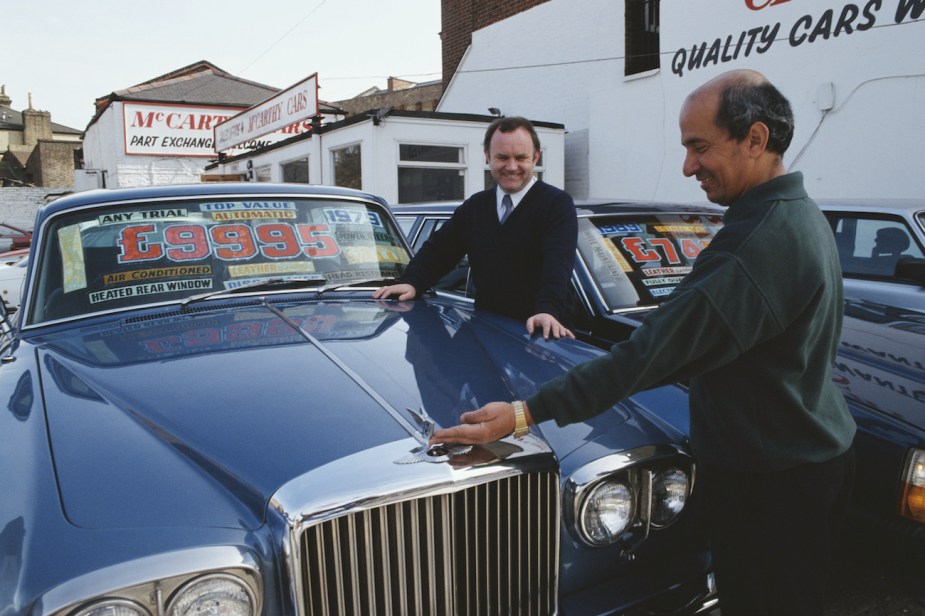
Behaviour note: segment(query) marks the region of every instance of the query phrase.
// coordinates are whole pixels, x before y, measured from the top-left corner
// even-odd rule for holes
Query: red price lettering
[[[216,246],[215,255],[219,258],[225,260],[238,260],[251,258],[258,253],[250,227],[240,224],[214,226],[211,230],[212,240]]]
[[[204,329],[194,330],[187,332],[182,335],[183,343],[185,347],[190,348],[213,345],[218,344],[222,340],[221,330],[218,328],[202,328]]]
[[[145,341],[142,343],[148,352],[153,353],[160,353],[172,351],[176,349],[180,346],[180,341],[179,337],[175,335],[171,335],[171,336],[155,339]]]
[[[159,259],[163,256],[163,247],[159,243],[151,242],[149,235],[154,232],[154,224],[146,224],[122,229],[116,243],[121,249],[121,253],[118,258],[118,263],[126,263],[136,261],[143,261]]]
[[[709,244],[709,240],[703,239],[697,239],[685,238],[681,240],[681,246],[683,254],[690,260],[696,259],[704,247],[705,248]]]
[[[670,264],[678,264],[682,262],[672,241],[668,238],[652,238],[648,240],[651,245],[662,248]]]
[[[260,336],[261,330],[261,323],[248,322],[246,323],[237,323],[229,325],[226,331],[226,340],[230,342],[243,341],[255,339]]]
[[[291,335],[295,333],[290,325],[285,321],[281,319],[274,319],[269,321],[263,334],[268,337],[281,337],[287,335]]]
[[[168,258],[175,261],[194,260],[201,259],[209,255],[210,249],[207,239],[205,228],[198,225],[173,225],[165,229],[164,234],[165,241],[170,247],[167,251]]]
[[[644,239],[636,237],[626,237],[621,240],[622,245],[630,254],[635,262],[646,262],[659,261],[660,257],[657,252],[646,248]]]
[[[297,230],[291,225],[283,223],[269,223],[257,226],[254,230],[246,224],[234,224],[218,225],[210,228],[200,225],[172,225],[165,228],[162,237],[155,234],[155,224],[145,224],[127,227],[121,230],[117,243],[121,248],[119,263],[157,260],[166,255],[173,261],[187,261],[205,259],[214,251],[215,257],[224,260],[238,260],[249,259],[261,254],[269,258],[292,258],[304,253],[311,257],[331,257],[340,254],[340,249],[327,224],[299,225]]]
[[[304,250],[307,255],[313,257],[327,257],[336,256],[339,252],[339,248],[335,240],[329,233],[329,226],[326,224],[318,224],[314,225],[299,225],[299,232],[302,242],[305,246]]]
[[[261,250],[264,255],[271,258],[293,257],[301,253],[301,246],[291,225],[279,223],[259,225],[256,230],[258,240],[261,244]]]

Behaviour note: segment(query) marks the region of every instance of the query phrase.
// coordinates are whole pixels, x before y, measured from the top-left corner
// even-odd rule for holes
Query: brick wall
[[[23,144],[29,146],[35,145],[39,140],[49,140],[53,139],[51,123],[51,114],[46,111],[38,111],[30,109],[22,111],[23,133]]]
[[[54,191],[44,188],[0,187],[0,220],[22,229],[32,230],[34,226],[34,221],[39,208],[54,198],[68,191]]]
[[[384,108],[413,111],[434,111],[442,93],[442,87],[440,83],[421,85],[381,91],[371,94],[333,103],[334,106],[344,110],[349,115],[353,115],[371,110]],[[390,81],[390,86],[395,84]]]
[[[549,0],[441,0],[441,26],[443,91],[447,86],[471,41],[472,32],[541,4]]]
[[[74,187],[75,158],[74,153],[81,147],[81,143],[43,140],[38,142],[27,163],[27,171],[32,178],[32,182],[37,186],[59,188]]]

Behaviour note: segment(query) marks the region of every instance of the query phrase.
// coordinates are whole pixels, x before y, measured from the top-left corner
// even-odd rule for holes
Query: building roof
[[[22,112],[13,109],[9,107],[2,106],[0,109],[0,130],[15,131],[20,131],[24,130],[24,126],[22,118]],[[52,133],[73,134],[80,135],[83,131],[53,122],[51,121]]]
[[[109,105],[117,101],[162,102],[234,107],[251,107],[277,94],[282,89],[239,78],[205,60],[200,61],[121,90],[117,90],[96,100],[96,114],[87,126],[93,125]]]
[[[128,88],[116,91],[104,98],[116,97],[115,100],[136,100],[174,102],[201,104],[219,104],[241,106],[251,106],[272,96],[278,92],[278,88],[242,79],[231,74],[208,62],[203,60]]]
[[[107,95],[96,99],[96,112],[88,127],[92,125],[113,102],[120,101],[165,102],[236,107],[250,107],[276,94],[280,89],[242,79],[230,74],[209,62],[203,60],[127,88],[115,91]]]

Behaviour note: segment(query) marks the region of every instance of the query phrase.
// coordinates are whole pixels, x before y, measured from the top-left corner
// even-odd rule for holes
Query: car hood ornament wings
[[[453,446],[441,444],[428,444],[435,430],[436,424],[421,406],[419,412],[407,406],[406,410],[412,415],[419,427],[419,433],[415,435],[421,445],[415,448],[406,456],[395,460],[395,464],[411,464],[421,462],[440,463],[448,461],[450,458],[468,453],[472,450],[472,446]]]

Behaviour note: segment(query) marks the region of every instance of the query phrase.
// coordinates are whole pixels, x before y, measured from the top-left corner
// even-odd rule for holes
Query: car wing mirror
[[[895,277],[904,280],[912,281],[925,286],[925,259],[915,258],[904,258],[897,262],[895,273]]]

